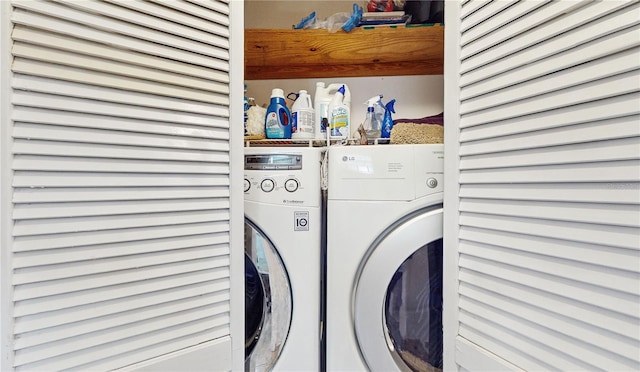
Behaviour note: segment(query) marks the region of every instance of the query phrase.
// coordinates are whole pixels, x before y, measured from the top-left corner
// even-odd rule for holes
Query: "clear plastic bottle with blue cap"
[[[381,106],[382,95],[379,95],[372,97],[366,102],[367,106],[367,111],[363,125],[367,138],[371,140],[375,139],[380,138],[381,134],[381,121],[376,112],[376,107]]]

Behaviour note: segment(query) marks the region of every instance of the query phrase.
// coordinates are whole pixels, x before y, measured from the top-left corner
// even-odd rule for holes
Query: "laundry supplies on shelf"
[[[270,105],[268,106],[265,118],[265,133],[267,138],[272,139],[291,139],[291,123],[290,112],[285,103],[283,90],[275,87],[272,91]]]

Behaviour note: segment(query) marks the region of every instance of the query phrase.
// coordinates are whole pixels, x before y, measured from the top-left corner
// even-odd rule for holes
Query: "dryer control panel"
[[[329,181],[328,195],[329,199],[338,200],[404,201],[409,201],[426,196],[443,192],[444,170],[444,149],[442,144],[401,144],[396,145],[360,146],[333,146],[329,148],[328,183]]]
[[[295,206],[320,206],[320,167],[321,155],[319,149],[311,148],[304,148],[293,150],[275,148],[245,148],[244,165],[245,172],[244,183],[244,189],[245,201],[254,201],[272,204]]]

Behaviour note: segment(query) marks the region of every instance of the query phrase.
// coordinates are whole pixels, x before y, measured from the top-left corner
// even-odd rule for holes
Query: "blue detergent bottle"
[[[390,100],[385,106],[385,112],[384,117],[382,123],[381,134],[381,138],[390,138],[391,131],[393,127],[392,113],[395,113],[394,108],[395,99]]]
[[[270,103],[267,109],[265,119],[265,134],[267,139],[290,139],[292,134],[291,121],[291,115],[289,110],[286,105],[284,97],[284,90],[275,87],[272,91]]]

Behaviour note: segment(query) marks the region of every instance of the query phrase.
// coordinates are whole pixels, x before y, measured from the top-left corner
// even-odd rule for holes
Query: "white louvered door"
[[[11,318],[10,334],[1,337],[11,343],[2,365],[25,371],[138,369],[228,370],[241,364],[231,359],[243,346],[243,331],[236,327],[237,341],[231,342],[231,326],[243,323],[231,316],[232,310],[242,318],[242,301],[231,302],[231,293],[242,293],[240,275],[232,292],[231,271],[242,274],[242,249],[231,252],[232,241],[240,245],[242,224],[240,184],[230,173],[231,164],[239,164],[242,148],[229,140],[243,131],[229,126],[240,106],[229,99],[239,92],[242,58],[230,60],[230,46],[234,36],[238,47],[243,46],[241,33],[231,34],[230,9],[239,10],[236,21],[242,18],[242,6],[224,1],[174,1],[13,1],[11,10],[12,31],[11,124],[11,155],[11,182],[12,219],[10,247],[3,246],[3,277],[11,277],[11,309],[3,308],[3,324]]]
[[[445,76],[445,305],[445,368],[449,370],[589,370],[640,371],[640,1],[464,1],[447,2]]]

